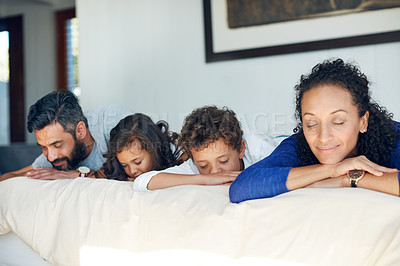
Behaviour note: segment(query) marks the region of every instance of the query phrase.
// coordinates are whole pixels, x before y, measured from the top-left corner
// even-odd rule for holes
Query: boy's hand
[[[223,172],[214,173],[210,174],[200,175],[200,179],[202,184],[205,185],[230,185],[236,178],[241,172],[242,171],[221,171]]]

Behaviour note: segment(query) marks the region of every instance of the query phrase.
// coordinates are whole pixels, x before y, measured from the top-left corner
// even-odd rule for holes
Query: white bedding
[[[6,234],[0,235],[0,266],[52,266],[48,263],[37,254],[25,243],[13,233],[11,232]]]
[[[227,186],[208,187],[204,186],[183,186],[151,192],[133,192],[132,183],[84,178],[78,178],[73,180],[39,181],[22,177],[0,182],[0,234],[13,232],[49,263],[68,266],[79,265],[158,265],[172,262],[176,265],[264,265],[268,263],[282,265],[400,265],[400,201],[398,197],[361,189],[301,189],[272,198],[249,201],[239,204],[229,203]]]

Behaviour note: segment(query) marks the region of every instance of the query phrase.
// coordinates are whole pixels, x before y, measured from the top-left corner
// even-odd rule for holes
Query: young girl
[[[106,156],[106,161],[103,167],[103,172],[106,178],[124,181],[132,181],[141,174],[153,170],[162,170],[175,165],[179,164],[179,150],[174,146],[174,141],[177,137],[176,133],[172,133],[168,131],[168,124],[164,121],[160,121],[155,123],[146,115],[137,112],[136,114],[128,116],[121,120],[110,132],[110,140],[108,144],[108,150]]]
[[[356,66],[344,63],[341,59],[324,62],[315,66],[310,74],[302,76],[299,84],[295,87],[296,93],[296,116],[299,125],[295,128],[295,134],[283,141],[273,153],[258,163],[244,170],[233,183],[230,188],[230,200],[236,203],[251,199],[270,197],[293,190],[305,187],[359,187],[399,196],[399,180],[400,158],[399,123],[392,120],[393,115],[370,99],[369,82],[366,77]]]

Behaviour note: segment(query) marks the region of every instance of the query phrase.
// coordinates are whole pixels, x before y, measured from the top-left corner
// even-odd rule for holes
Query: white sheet
[[[11,232],[6,234],[0,235],[0,266],[49,266],[51,265],[44,260],[37,254],[25,243],[14,234]]]
[[[400,199],[391,195],[360,189],[303,189],[284,194],[274,198],[249,201],[239,204],[229,203],[227,186],[210,187],[200,186],[184,186],[151,192],[133,192],[132,183],[82,178],[72,180],[40,181],[20,177],[0,182],[0,235],[12,231],[48,262],[58,265],[154,265],[172,261],[176,265],[263,265],[271,262],[278,265],[395,265],[400,263]]]

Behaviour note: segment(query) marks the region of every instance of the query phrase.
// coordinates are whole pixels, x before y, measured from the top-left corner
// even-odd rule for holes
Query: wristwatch
[[[349,182],[351,183],[351,187],[357,187],[357,183],[364,177],[365,173],[365,171],[363,170],[351,170],[347,172],[347,176],[349,177]]]
[[[79,173],[79,177],[87,177],[90,172],[90,169],[88,167],[84,166],[80,166],[77,170]]]

